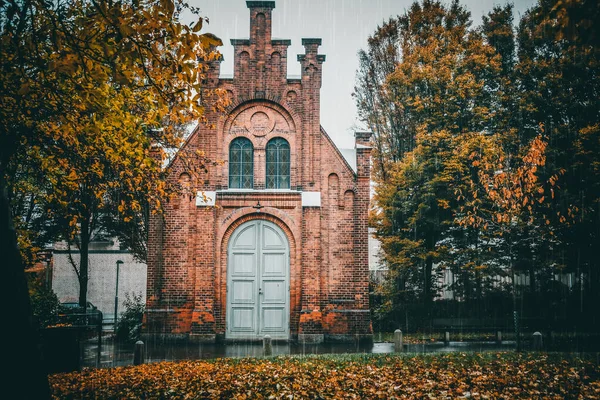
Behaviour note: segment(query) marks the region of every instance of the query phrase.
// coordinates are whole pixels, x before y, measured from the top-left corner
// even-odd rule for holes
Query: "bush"
[[[134,342],[139,340],[141,334],[142,322],[145,309],[145,304],[142,298],[142,293],[131,295],[127,294],[125,296],[125,300],[123,303],[125,310],[121,315],[120,321],[118,321],[116,334],[117,340],[127,342]]]
[[[58,314],[60,303],[55,293],[51,289],[40,287],[36,287],[30,290],[30,297],[33,314],[37,317],[41,328],[56,324],[58,321]]]

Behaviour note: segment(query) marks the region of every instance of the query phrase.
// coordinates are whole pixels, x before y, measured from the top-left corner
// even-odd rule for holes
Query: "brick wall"
[[[214,207],[198,206],[188,194],[167,203],[163,214],[152,217],[149,244],[148,277],[148,311],[145,322],[150,332],[168,335],[187,335],[202,341],[226,336],[227,316],[227,249],[229,239],[237,227],[254,219],[270,220],[286,234],[290,250],[289,330],[291,338],[299,337],[309,340],[371,334],[368,306],[368,246],[367,217],[369,197],[370,152],[368,134],[357,134],[357,172],[353,171],[319,123],[321,79],[325,56],[317,53],[322,39],[302,39],[305,52],[297,57],[302,67],[301,79],[287,79],[287,50],[291,41],[271,38],[271,16],[276,3],[269,1],[250,1],[250,39],[234,39],[234,78],[218,79],[219,62],[214,63],[209,71],[207,83],[226,90],[233,102],[226,115],[208,114],[209,124],[198,126],[182,150],[169,167],[169,178],[191,192],[211,190],[216,198]],[[254,149],[254,190],[233,190],[228,188],[228,158],[230,142],[239,137],[250,139]],[[276,137],[287,139],[291,150],[291,186],[289,190],[265,190],[266,146],[269,140]],[[194,158],[185,158],[182,154],[191,154],[200,149],[213,162],[203,172]],[[303,192],[320,193],[320,203],[303,203]]]

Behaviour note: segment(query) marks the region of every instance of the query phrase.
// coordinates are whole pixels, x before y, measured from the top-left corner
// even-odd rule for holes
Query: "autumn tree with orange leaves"
[[[113,193],[119,194],[118,213],[125,219],[139,211],[141,198],[156,208],[167,189],[162,176],[161,162],[151,157],[151,145],[157,145],[159,149],[178,147],[182,139],[180,127],[192,121],[202,121],[206,107],[222,107],[220,93],[207,90],[202,85],[206,64],[220,55],[214,50],[222,41],[210,34],[200,33],[205,20],[199,17],[191,26],[179,21],[180,14],[185,8],[197,13],[182,1],[162,0],[139,0],[122,2],[87,0],[49,2],[38,0],[18,0],[0,2],[0,180],[2,217],[0,223],[5,271],[2,288],[7,304],[12,304],[4,318],[10,328],[9,381],[18,382],[27,374],[32,382],[24,386],[15,385],[16,398],[49,398],[47,383],[37,353],[25,278],[10,206],[23,199],[22,192],[34,187],[36,196],[28,206],[19,208],[35,216],[45,215],[61,226],[64,239],[80,242],[82,256],[79,271],[83,303],[87,281],[87,258],[84,249],[99,215]],[[21,184],[22,171],[37,171],[28,185]]]
[[[585,0],[564,1],[542,0],[523,15],[515,29],[512,5],[498,6],[485,15],[479,26],[473,26],[469,13],[456,0],[449,5],[427,0],[413,3],[409,10],[379,27],[369,39],[367,49],[360,53],[355,94],[360,117],[374,133],[375,206],[372,220],[383,247],[384,261],[389,268],[388,280],[380,289],[385,299],[378,310],[396,327],[413,317],[412,326],[427,326],[432,317],[451,314],[482,318],[493,315],[506,320],[517,305],[530,317],[549,325],[562,319],[562,326],[582,326],[596,331],[600,321],[594,310],[600,291],[600,266],[598,259],[600,196],[599,85],[600,50],[596,20],[600,14],[599,3]],[[442,302],[433,302],[442,289],[453,293],[452,308],[441,308]],[[451,271],[453,281],[439,284],[445,271]],[[575,284],[567,288],[559,277],[570,276]]]
[[[418,298],[422,307],[418,313],[425,318],[429,317],[438,288],[434,265],[443,262],[451,263],[453,255],[443,239],[450,236],[454,223],[455,198],[452,187],[462,163],[452,155],[469,133],[483,131],[490,125],[499,123],[497,94],[501,63],[493,48],[487,44],[480,33],[470,29],[470,14],[456,1],[448,6],[432,1],[413,4],[409,11],[382,29],[382,35],[397,28],[400,60],[380,88],[393,102],[398,113],[395,117],[401,125],[402,138],[398,137],[395,142],[403,142],[402,149],[386,144],[376,156],[385,160],[375,169],[378,236],[382,242],[386,261],[390,268],[390,278],[385,289],[388,299],[386,307],[390,311],[408,299]],[[378,120],[367,115],[364,120],[375,132],[375,142],[394,143],[388,139],[391,133],[370,122]],[[362,85],[357,100],[368,98],[369,85]]]

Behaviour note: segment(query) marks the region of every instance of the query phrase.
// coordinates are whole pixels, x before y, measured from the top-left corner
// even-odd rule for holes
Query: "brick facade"
[[[190,193],[202,192],[212,200],[207,206],[202,196],[183,195],[167,204],[164,214],[152,218],[149,241],[146,329],[149,333],[203,340],[214,340],[226,336],[228,243],[236,228],[249,221],[259,219],[272,222],[286,235],[289,246],[289,339],[315,341],[369,337],[372,333],[368,301],[368,235],[367,218],[370,188],[370,153],[368,133],[356,133],[356,173],[350,166],[320,125],[320,92],[324,55],[317,54],[321,39],[302,39],[306,53],[297,56],[302,68],[301,79],[287,78],[287,51],[291,41],[271,38],[271,14],[276,4],[271,1],[247,1],[250,12],[250,39],[231,39],[234,50],[234,78],[219,79],[220,62],[213,62],[207,77],[207,85],[227,90],[233,101],[226,116],[208,112],[209,126],[199,125],[186,143],[185,150],[202,150],[209,159],[224,161],[207,167],[207,171],[201,174],[189,172],[190,163],[177,156],[169,167],[169,178],[190,189]],[[237,137],[246,137],[252,142],[254,167],[253,190],[229,189],[229,145]],[[284,138],[290,145],[290,189],[266,189],[266,143],[274,137]]]

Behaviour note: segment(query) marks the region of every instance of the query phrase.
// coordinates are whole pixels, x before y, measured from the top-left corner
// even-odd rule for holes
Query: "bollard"
[[[502,344],[502,333],[501,331],[497,331],[496,334],[496,343],[498,344]]]
[[[445,333],[444,341],[445,345],[449,345],[450,339],[450,333],[451,332],[447,331]]]
[[[264,356],[271,356],[272,354],[272,341],[270,335],[265,335],[263,339],[263,350]]]
[[[533,350],[536,351],[541,351],[542,349],[542,336],[541,332],[535,332],[533,335]]]
[[[398,329],[394,331],[394,351],[397,352],[402,352],[403,350],[403,335],[402,330]]]
[[[140,341],[135,342],[134,359],[133,364],[135,365],[139,365],[144,364],[145,360],[144,342]]]

